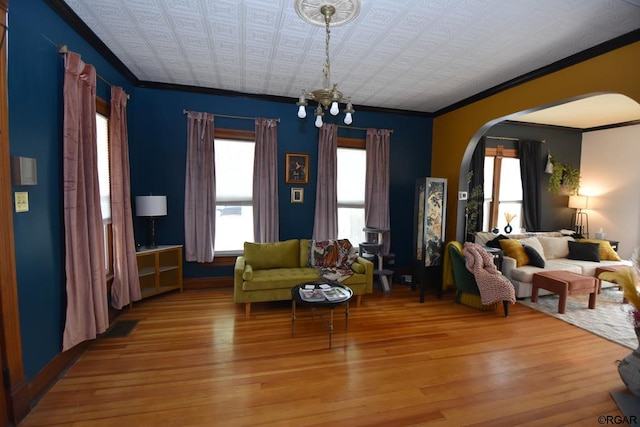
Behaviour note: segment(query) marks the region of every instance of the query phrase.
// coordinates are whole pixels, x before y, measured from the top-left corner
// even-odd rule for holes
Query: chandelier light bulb
[[[302,119],[306,118],[306,110],[304,105],[300,105],[298,111],[298,116],[301,120]]]
[[[318,128],[321,128],[323,124],[322,116],[317,114],[315,122],[315,126]]]
[[[336,116],[339,112],[339,108],[338,103],[337,101],[333,101],[330,110],[331,115]]]
[[[345,115],[344,122],[346,125],[350,125],[352,122],[352,114],[350,113],[346,113]]]

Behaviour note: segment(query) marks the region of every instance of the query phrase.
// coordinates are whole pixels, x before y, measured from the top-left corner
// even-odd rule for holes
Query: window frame
[[[105,247],[107,264],[105,268],[105,274],[109,280],[113,278],[114,273],[113,246],[113,233],[112,220],[109,220],[104,226]],[[102,98],[96,97],[96,114],[99,114],[107,118],[108,124],[108,131],[111,124],[110,117],[110,103]],[[108,153],[110,153],[111,146],[111,142],[108,138],[107,145],[108,143]],[[110,154],[109,156],[109,174],[111,174]]]
[[[255,131],[247,130],[242,130],[227,128],[214,128],[214,138],[247,141],[255,142]],[[208,266],[233,266],[238,256],[243,254],[241,250],[239,253],[234,253],[226,252],[223,254],[215,256],[213,261],[209,263],[202,263],[199,265]]]
[[[338,137],[337,142],[337,148],[358,149],[365,151],[365,171],[366,169],[366,139],[356,138]],[[337,209],[344,208],[360,208],[360,205],[348,204],[343,204],[341,205],[338,201],[337,205]],[[354,247],[361,242],[351,242]],[[364,213],[365,206],[364,202],[361,207]],[[366,227],[366,223],[362,225]],[[363,198],[364,200],[364,193]]]
[[[489,217],[488,222],[490,230],[498,226],[498,218],[500,195],[500,182],[502,163],[502,158],[519,158],[518,150],[513,148],[505,148],[501,144],[496,147],[489,147],[485,148],[485,157],[490,157],[494,158],[494,163],[492,187],[492,197],[489,203]]]

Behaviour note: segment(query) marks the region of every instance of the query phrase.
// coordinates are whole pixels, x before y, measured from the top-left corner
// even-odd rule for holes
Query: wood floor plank
[[[508,319],[499,312],[484,312],[453,303],[453,293],[447,292],[440,301],[430,294],[422,305],[418,293],[397,284],[390,293],[377,292],[364,298],[361,307],[351,307],[346,330],[344,312],[334,311],[333,349],[328,349],[328,334],[321,320],[306,310],[299,310],[295,325],[295,337],[291,338],[291,305],[287,302],[253,304],[251,319],[245,318],[244,306],[232,303],[232,289],[205,289],[166,294],[137,303],[119,318],[140,321],[128,337],[97,339],[45,395],[20,426],[177,426],[332,425],[373,426],[432,425],[437,426],[598,425],[598,415],[622,415],[608,392],[625,390],[614,364],[631,350],[521,305],[512,305]]]

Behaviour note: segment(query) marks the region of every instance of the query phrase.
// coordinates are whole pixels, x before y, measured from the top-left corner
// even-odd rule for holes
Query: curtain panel
[[[214,141],[214,116],[209,113],[194,112],[188,111],[187,116],[187,151],[185,185],[185,204],[184,208],[185,228],[185,260],[203,263],[212,262],[214,257],[216,209],[215,166]]]
[[[275,242],[279,240],[278,166],[277,139],[277,121],[258,117],[255,121],[255,149],[253,183],[253,197],[254,241],[260,243]]]
[[[337,239],[338,231],[337,204],[337,126],[332,124],[324,124],[319,131],[319,141],[317,175],[316,204],[314,221],[313,240],[324,240]]]
[[[543,169],[543,155],[541,150],[540,141],[528,140],[519,140],[519,153],[521,176],[523,192],[523,206],[524,226],[527,231],[539,231],[541,227],[541,176]]]
[[[368,129],[366,135],[366,169],[365,192],[365,223],[367,228],[390,229],[389,196],[389,190],[390,176],[389,165],[390,137],[391,131],[384,129],[379,130],[375,129]],[[382,254],[388,254],[390,250],[390,232],[386,232],[383,238]]]
[[[477,203],[472,214],[476,216],[475,224],[472,229],[466,229],[466,238],[468,239],[472,233],[482,231],[484,218],[484,211],[483,207],[484,201],[484,170],[486,151],[486,138],[484,135],[479,141],[475,149],[471,160],[470,167],[471,178],[468,183],[468,195],[469,199],[466,204]],[[479,192],[474,191],[477,187]]]
[[[123,89],[112,85],[109,136],[109,141],[111,202],[113,247],[113,269],[114,277],[111,289],[111,305],[118,310],[134,301],[141,299],[141,294],[137,264],[130,189],[130,169],[126,109],[127,95]]]
[[[106,287],[104,242],[98,176],[96,126],[96,72],[94,67],[83,62],[78,54],[71,52],[66,54],[63,93],[63,195],[65,242],[65,265],[67,302],[65,326],[63,337],[63,352],[86,340],[94,339],[99,334],[105,332],[108,326],[108,315]]]

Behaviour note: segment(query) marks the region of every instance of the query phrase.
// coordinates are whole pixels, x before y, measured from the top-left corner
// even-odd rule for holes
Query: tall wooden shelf
[[[178,289],[182,292],[183,288],[182,255],[183,248],[182,245],[163,245],[150,249],[144,248],[136,253],[137,257],[138,269],[142,298],[145,298]]]

